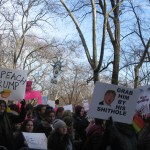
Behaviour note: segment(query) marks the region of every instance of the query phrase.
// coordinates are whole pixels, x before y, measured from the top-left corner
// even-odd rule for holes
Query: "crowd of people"
[[[40,104],[35,107],[32,106],[32,104],[26,104],[24,100],[21,102],[21,106],[19,109],[18,105],[12,104],[8,106],[4,100],[0,100],[0,147],[6,147],[7,150],[20,150],[23,148],[29,149],[28,145],[23,136],[22,132],[37,133],[44,133],[47,138],[47,150],[150,150],[150,122],[149,118],[144,119],[145,125],[140,131],[141,132],[136,132],[132,125],[122,123],[114,122],[111,117],[108,121],[96,118],[92,119],[88,118],[87,114],[82,106],[79,105],[75,106],[74,111],[66,110],[62,107],[58,107],[56,110],[52,107],[48,105]]]

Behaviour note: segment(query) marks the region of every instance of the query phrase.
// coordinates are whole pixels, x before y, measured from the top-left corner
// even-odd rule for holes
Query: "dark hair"
[[[75,108],[75,114],[80,116],[81,109],[85,108],[79,105],[78,104]]]
[[[63,119],[63,120],[69,128],[71,126],[73,125],[73,118],[70,116],[65,116]]]
[[[54,109],[46,109],[45,113],[45,117],[49,116],[49,114],[54,113],[55,115],[55,113]]]
[[[93,119],[95,120],[95,124],[98,125],[102,125],[103,124],[103,120],[98,118]]]
[[[56,112],[56,117],[59,112],[63,112],[64,110],[64,108],[62,107],[58,107],[57,111]]]
[[[36,111],[37,115],[39,110],[40,112],[42,108],[47,106],[43,104],[40,104],[36,106]]]
[[[20,113],[18,105],[14,104],[10,104],[9,107],[10,109],[19,113]]]
[[[26,130],[26,126],[29,121],[33,122],[34,125],[34,123],[32,119],[25,119],[27,120],[23,120],[25,121],[23,122],[21,127],[21,131],[25,132]]]
[[[5,101],[4,100],[0,100],[0,104],[2,104],[2,102],[5,106],[5,111],[3,112],[6,112],[6,109],[7,105]]]
[[[116,92],[113,90],[107,90],[105,94],[105,95],[109,93],[111,93],[115,96],[116,96]]]
[[[27,103],[29,104],[26,104],[26,110],[28,111],[29,110],[33,110],[34,108],[32,104],[31,103]]]
[[[5,104],[5,108],[7,106],[5,101],[4,100],[0,100],[0,104],[3,104],[1,103]]]
[[[52,106],[46,105],[46,111],[54,111],[54,108]]]

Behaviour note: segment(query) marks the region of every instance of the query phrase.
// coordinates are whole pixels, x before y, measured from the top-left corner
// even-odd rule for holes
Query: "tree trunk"
[[[114,52],[114,61],[113,65],[112,80],[112,84],[114,84],[118,85],[119,68],[120,58],[120,28],[119,13],[119,4],[114,10],[114,19],[113,19],[115,27],[115,33],[114,38],[115,36],[114,40],[115,39],[113,43],[111,44],[113,44]],[[113,8],[121,1],[117,0],[115,5],[115,1],[111,1],[112,5],[112,9]]]
[[[93,72],[94,82],[95,85],[96,81],[99,81],[99,70],[94,70]]]

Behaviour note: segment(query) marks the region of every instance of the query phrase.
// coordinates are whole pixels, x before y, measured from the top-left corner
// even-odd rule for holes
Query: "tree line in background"
[[[0,67],[19,69],[24,69],[29,71],[28,75],[29,79],[33,81],[33,89],[40,89],[44,94],[49,95],[49,99],[59,99],[66,104],[76,104],[85,98],[91,99],[93,88],[96,81],[106,82],[135,88],[141,85],[145,85],[150,83],[150,71],[149,67],[150,61],[150,53],[149,49],[150,45],[150,24],[149,20],[150,2],[147,0],[142,1],[138,0],[87,0],[78,0],[74,1],[70,0],[65,1],[63,0],[35,0],[1,0],[0,3],[0,54]],[[53,75],[53,62],[55,59],[62,62],[62,71],[57,80],[58,80],[57,84],[50,83]],[[74,35],[71,30],[69,35],[63,34],[67,29],[61,31],[61,21],[73,25]],[[56,30],[60,30],[60,35],[56,35]]]

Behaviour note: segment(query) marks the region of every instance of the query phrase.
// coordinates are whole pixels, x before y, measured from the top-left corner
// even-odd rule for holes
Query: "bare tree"
[[[65,4],[64,0],[60,0],[60,1],[65,8],[69,15],[75,25],[78,32],[87,57],[89,63],[93,71],[94,82],[98,81],[99,79],[99,72],[104,69],[102,67],[104,56],[105,44],[106,34],[106,30],[108,31],[114,50],[113,68],[112,79],[112,83],[114,84],[118,84],[119,65],[120,45],[120,32],[119,13],[119,6],[122,1],[118,0],[115,1],[115,0],[110,1],[112,9],[111,10],[107,12],[107,5],[106,0],[102,1],[99,1],[99,4],[101,8],[101,13],[103,16],[103,23],[101,41],[100,52],[98,51],[97,40],[97,9],[96,5],[95,0],[91,0],[90,3],[86,3],[81,2],[82,4],[80,7],[72,10],[70,10],[66,3]],[[85,16],[90,13],[92,13],[92,47],[93,45],[92,50],[93,55],[91,57],[90,52],[90,51],[88,48],[83,32],[82,32],[79,24],[73,13],[81,8],[85,7],[86,6],[87,6],[91,8],[91,12],[87,13]],[[114,30],[114,37],[111,30],[110,25],[108,22],[108,19],[110,15],[113,11],[114,16],[112,18],[114,22],[115,29]],[[111,61],[112,62],[108,64],[110,64],[113,62]],[[99,55],[99,60],[98,58]]]
[[[84,98],[91,98],[91,94],[93,89],[90,84],[87,84],[86,80],[88,77],[89,73],[87,67],[88,66],[83,66],[82,64],[78,64],[73,62],[69,62],[69,64],[70,65],[66,66],[67,71],[65,72],[61,78],[61,80],[59,81],[57,89],[58,89],[57,97],[61,102],[63,104],[71,104],[76,105],[80,103],[81,103]]]
[[[123,8],[122,13],[126,14],[127,12],[130,17],[128,17],[128,27],[126,27],[126,32],[128,32],[128,34],[124,35],[122,38],[123,41],[127,41],[124,43],[126,44],[122,46],[122,55],[121,59],[123,60],[124,58],[125,62],[125,64],[119,69],[125,68],[128,70],[127,75],[128,81],[130,80],[134,87],[135,88],[140,85],[142,85],[142,81],[144,84],[148,84],[149,80],[149,76],[150,72],[149,73],[148,65],[150,61],[149,49],[150,39],[149,29],[150,29],[148,17],[146,17],[147,12],[145,9],[144,5],[147,6],[148,6],[148,2],[147,4],[146,1],[142,1],[141,3],[136,3],[136,1],[130,0],[129,0],[122,6]],[[134,80],[134,84],[133,82]]]
[[[50,18],[48,14],[48,9],[47,5],[44,0],[36,0],[38,1],[33,0],[27,1],[14,0],[10,2],[9,1],[4,5],[3,6],[0,12],[1,17],[3,21],[3,26],[2,24],[1,29],[3,29],[4,33],[2,39],[8,38],[11,43],[10,44],[11,55],[13,59],[9,59],[13,61],[12,62],[13,68],[17,68],[19,66],[16,66],[22,62],[21,57],[22,53],[24,55],[24,59],[28,54],[28,51],[25,49],[26,39],[30,37],[31,40],[35,39],[35,36],[30,31],[40,29],[43,23],[47,23],[47,24],[51,25],[49,20]],[[44,42],[46,43],[41,46],[42,45],[37,44],[37,48],[33,49],[33,51],[41,49],[45,50],[43,49],[46,47],[50,47],[52,44],[47,41]],[[36,37],[39,41],[41,43],[40,41],[42,40],[40,36],[36,36]],[[6,44],[8,43],[5,43],[6,47],[7,46]],[[29,51],[30,54],[32,52],[30,51]]]

